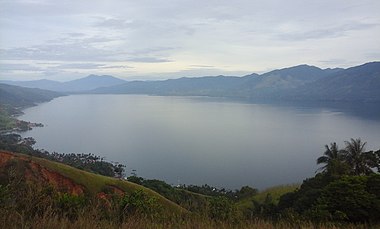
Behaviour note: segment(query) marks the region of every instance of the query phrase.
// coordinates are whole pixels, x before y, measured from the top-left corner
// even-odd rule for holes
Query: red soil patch
[[[52,171],[38,163],[33,161],[31,157],[27,155],[17,154],[6,151],[0,151],[0,167],[4,167],[12,161],[17,160],[24,162],[25,166],[24,175],[27,181],[35,182],[41,185],[45,185],[48,184],[54,187],[58,191],[69,193],[73,195],[79,195],[84,194],[85,188],[59,173]],[[108,193],[101,192],[96,195],[99,199],[104,200],[106,206],[110,205],[109,201],[114,194],[119,196],[123,196],[125,192],[121,189],[117,187],[110,185],[110,192]]]
[[[59,191],[63,191],[75,195],[80,195],[84,193],[84,187],[80,185],[75,183],[70,179],[56,172],[50,170],[33,161],[29,158],[27,156],[23,156],[4,151],[0,151],[0,166],[4,166],[12,160],[14,159],[21,160],[27,163],[29,168],[25,168],[25,176],[27,180],[40,183],[40,184],[44,184],[48,183]]]
[[[108,186],[112,188],[113,193],[114,193],[120,196],[123,196],[125,192],[121,189],[117,187],[113,186]]]
[[[102,200],[102,205],[109,209],[112,207],[111,200],[115,194],[116,195],[119,197],[121,197],[123,196],[125,192],[119,188],[111,185],[106,186],[111,189],[108,190],[107,193],[103,192],[100,192],[96,195],[99,200]]]
[[[80,195],[84,193],[84,189],[82,186],[75,183],[70,179],[56,172],[51,171],[34,162],[30,162],[30,165],[32,169],[32,171],[38,171],[38,175],[46,182],[47,182],[59,190],[61,190],[70,193],[74,195]]]
[[[16,157],[15,156],[15,155],[9,152],[4,151],[0,151],[0,166],[4,166],[8,161]]]

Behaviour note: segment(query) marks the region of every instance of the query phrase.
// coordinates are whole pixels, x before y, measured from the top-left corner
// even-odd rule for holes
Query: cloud
[[[129,50],[129,52],[128,53],[132,55],[147,55],[168,53],[169,52],[174,51],[177,49],[173,47],[169,47],[167,46],[165,47],[152,47],[139,49]]]
[[[0,49],[0,59],[5,60],[40,60],[63,61],[109,61],[113,60],[113,51],[102,50],[91,46],[86,46],[79,44],[45,44],[47,45],[42,45],[27,47],[4,49]]]
[[[94,26],[99,27],[104,27],[108,28],[121,29],[129,27],[131,24],[132,26],[132,21],[122,20],[124,19],[110,18],[99,18],[99,19],[95,24],[94,22]]]
[[[95,69],[100,68],[104,66],[104,64],[86,63],[70,63],[66,64],[62,64],[54,67],[54,68],[61,69]]]
[[[169,62],[173,62],[170,60],[161,58],[151,57],[136,57],[134,58],[130,58],[125,61],[132,62],[149,63],[158,63]]]
[[[366,56],[367,57],[373,60],[379,61],[380,59],[380,51],[378,52],[371,52],[373,51],[369,52],[365,54]]]
[[[190,65],[191,68],[213,68],[216,66],[206,65]]]
[[[127,69],[134,68],[134,67],[123,65],[108,65],[110,66],[105,66],[99,67],[102,69]]]
[[[49,40],[44,44],[34,45],[27,47],[23,47],[4,49],[0,49],[0,60],[17,60],[50,61],[60,61],[71,62],[76,61],[81,63],[76,65],[72,64],[63,65],[60,67],[65,68],[74,67],[82,69],[100,67],[98,64],[84,63],[82,62],[118,62],[122,61],[146,63],[161,63],[173,61],[165,57],[167,53],[175,49],[170,47],[154,47],[130,50],[119,49],[113,48],[115,42],[117,47],[124,42],[116,37],[93,36],[89,37],[82,34],[77,34],[72,37],[64,36],[60,38]]]
[[[328,66],[332,66],[332,68],[342,68],[351,67],[357,65],[356,61],[344,59],[343,58],[339,59],[338,58],[336,59],[327,59],[318,61],[319,64],[318,65]]]
[[[352,22],[352,23],[339,26],[334,26],[329,28],[309,29],[301,28],[294,31],[285,31],[277,34],[278,38],[282,40],[299,41],[304,41],[310,39],[314,39],[335,38],[345,36],[350,32],[355,31],[359,31],[369,29],[375,27],[379,27],[380,23],[362,23]]]
[[[0,49],[0,60],[30,60],[63,61],[116,61],[118,60],[117,56],[120,55],[120,51],[109,48],[96,47],[98,46],[105,43],[115,41],[116,39],[104,37],[87,37],[78,39],[69,37],[64,37],[59,39],[49,40],[44,44],[34,45],[26,47],[21,47],[4,49]]]
[[[37,71],[41,71],[43,69],[29,64],[22,64],[4,63],[0,63],[0,71],[31,71],[33,72]]]
[[[87,34],[77,32],[73,32],[71,33],[67,33],[67,36],[70,37],[85,37],[86,35]]]
[[[63,64],[57,65],[53,67],[49,67],[49,69],[75,69],[79,70],[82,69],[86,70],[88,69],[92,70],[103,69],[119,69],[134,68],[129,66],[123,65],[110,65],[94,63],[65,63],[67,64]]]
[[[0,0],[0,61],[25,64],[48,71],[58,71],[53,76],[60,77],[93,71],[124,76],[155,74],[158,78],[170,72],[168,76],[177,77],[186,74],[227,74],[231,72],[255,72],[306,63],[331,67],[336,64],[359,64],[379,58],[380,48],[378,37],[380,37],[379,14],[380,0],[364,0],[359,2],[352,0],[330,0],[311,1],[289,0],[285,4],[278,0],[255,1],[247,0],[230,1],[226,0],[203,1],[199,0],[187,1],[168,0],[164,1],[154,1],[144,0],[136,1],[114,0],[110,2],[101,0],[85,1],[70,0],[57,2],[48,0]],[[27,66],[14,66],[12,68],[27,69]],[[30,70],[30,74],[34,77],[37,73]]]

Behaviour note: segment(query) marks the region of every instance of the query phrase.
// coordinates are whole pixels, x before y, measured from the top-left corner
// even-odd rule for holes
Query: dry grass
[[[23,228],[38,229],[54,228],[55,229],[232,229],[287,229],[291,228],[304,229],[336,229],[340,228],[351,229],[380,228],[379,226],[354,225],[354,224],[337,225],[329,224],[316,225],[309,222],[305,222],[294,224],[283,222],[274,223],[270,221],[259,220],[247,221],[242,221],[237,223],[233,223],[220,221],[216,221],[205,218],[194,217],[186,218],[181,218],[157,219],[153,220],[148,218],[140,217],[128,217],[123,223],[119,223],[112,221],[102,220],[95,216],[89,213],[85,213],[76,220],[70,220],[47,212],[42,216],[33,219],[25,220],[21,214],[5,215],[0,215],[0,228],[15,229]]]

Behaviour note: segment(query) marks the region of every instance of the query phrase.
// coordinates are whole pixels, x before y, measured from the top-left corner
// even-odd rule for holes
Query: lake
[[[380,117],[379,106],[371,104],[342,105],[327,106],[323,105],[269,104],[261,104],[203,97],[170,97],[139,95],[69,95],[26,109],[20,119],[44,124],[46,126],[23,133],[23,137],[32,136],[37,141],[36,148],[65,153],[91,153],[125,164],[128,177],[135,169],[138,176],[163,180],[171,184],[206,184],[233,189],[248,185],[261,189],[276,185],[302,182],[305,178],[313,176],[318,167],[314,161],[324,152],[324,145],[336,141],[340,147],[344,147],[344,141],[358,137],[368,142],[367,150],[380,149]]]

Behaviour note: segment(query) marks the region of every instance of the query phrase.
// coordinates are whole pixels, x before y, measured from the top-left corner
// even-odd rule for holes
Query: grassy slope
[[[13,128],[16,127],[16,120],[13,116],[12,118],[12,113],[16,112],[11,110],[14,109],[8,105],[5,105],[0,103],[0,130],[8,130]]]
[[[81,170],[72,167],[67,165],[55,162],[40,158],[32,157],[31,159],[35,162],[50,170],[58,173],[72,180],[72,181],[85,187],[88,192],[93,195],[97,193],[102,191],[102,189],[108,186],[113,186],[122,190],[128,193],[141,189],[150,195],[156,198],[158,201],[168,213],[172,213],[174,214],[184,212],[188,212],[178,205],[172,202],[153,191],[144,187],[124,180],[113,178],[91,173]],[[25,155],[19,154],[15,155],[25,157]]]
[[[131,182],[113,178],[91,173],[77,169],[71,167],[63,164],[54,162],[39,158],[34,158],[34,160],[48,168],[61,174],[73,180],[74,182],[82,185],[92,192],[96,193],[101,191],[103,187],[108,186],[114,186],[119,188],[128,193],[138,189],[142,189],[149,193],[153,195],[165,206],[176,211],[180,208],[179,212],[183,210],[180,206],[170,201],[153,191],[144,187]],[[277,204],[281,196],[289,192],[296,190],[299,186],[299,184],[293,184],[291,185],[284,185],[272,187],[265,190],[252,197],[244,199],[237,203],[237,206],[241,209],[247,208],[251,206],[253,200],[260,202],[264,202],[268,194],[270,194],[274,203]],[[183,190],[190,195],[197,199],[206,200],[207,196]]]
[[[271,195],[274,204],[278,204],[280,197],[285,194],[293,191],[297,189],[301,185],[297,184],[292,184],[288,185],[285,185],[275,186],[264,190],[260,192],[256,195],[251,197],[246,198],[242,200],[237,203],[238,208],[243,209],[244,209],[248,208],[252,206],[252,201],[256,201],[262,203],[264,202],[267,196],[267,195]]]
[[[67,165],[47,160],[42,158],[32,157],[31,159],[35,162],[46,168],[72,180],[72,181],[85,187],[86,191],[92,195],[95,195],[107,187],[112,186],[122,190],[127,193],[130,193],[136,190],[142,189],[143,190],[150,195],[154,196],[168,213],[173,213],[188,212],[185,209],[173,202],[165,198],[152,190],[137,184],[123,180],[100,175],[77,169]],[[252,206],[252,201],[264,202],[268,194],[270,194],[274,203],[277,204],[281,196],[286,193],[293,191],[300,186],[297,183],[292,185],[284,185],[272,187],[265,190],[252,197],[249,197],[240,201],[236,204],[239,209],[243,210]],[[187,193],[188,197],[194,201],[198,202],[202,205],[206,203],[209,197],[204,195],[191,192],[179,189],[179,191]],[[22,157],[29,157],[25,155],[16,153],[15,155]]]
[[[8,130],[13,128],[16,127],[16,120],[10,116],[6,113],[0,108],[0,130]]]

